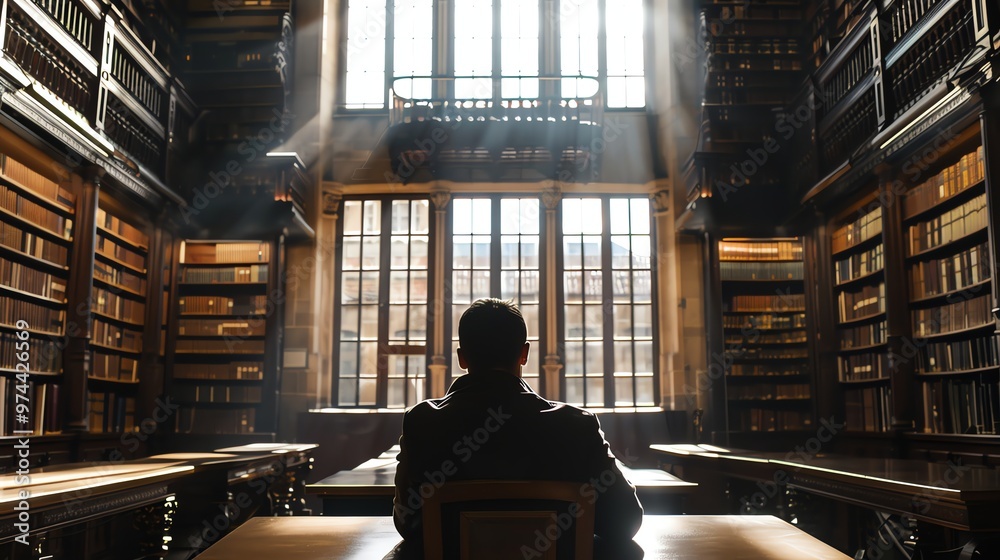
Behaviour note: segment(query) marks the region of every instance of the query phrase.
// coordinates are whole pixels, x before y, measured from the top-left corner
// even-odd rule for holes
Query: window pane
[[[634,31],[644,29],[644,13],[642,0],[618,0],[607,3],[606,19],[607,95],[607,106],[612,107],[645,107],[644,60],[644,44],[643,33]]]
[[[387,227],[382,235],[382,200],[364,201],[346,201],[345,206],[345,231],[341,256],[341,314],[340,327],[341,353],[339,367],[342,378],[338,385],[338,403],[347,406],[374,406],[387,404],[377,402],[380,367],[387,368],[385,360],[380,362],[379,348],[385,348],[386,343],[407,346],[422,353],[426,337],[427,275],[427,235],[413,236],[414,231],[426,234],[426,212],[421,219],[421,208],[426,208],[427,201],[388,200]],[[410,401],[422,393],[423,387],[408,378],[385,386],[392,405]],[[386,251],[389,271],[383,273],[384,263],[381,257]]]
[[[537,76],[539,68],[539,11],[538,0],[503,0],[501,6],[501,75],[506,77],[511,76]],[[502,96],[506,98],[533,98],[538,96],[538,81],[533,79],[505,79],[502,83]]]
[[[560,2],[560,35],[561,75],[568,76],[572,75],[597,76],[598,68],[598,59],[596,46],[598,42],[598,0],[574,0]]]
[[[454,67],[456,76],[492,76],[492,2],[488,0],[464,0],[454,4]],[[492,85],[489,79],[481,80],[455,80],[455,98],[464,99],[488,99],[492,97]]]
[[[589,406],[648,406],[654,404],[653,333],[653,312],[651,304],[651,274],[652,252],[649,228],[648,198],[611,198],[563,199],[563,274],[565,362],[568,389],[572,375],[581,374],[588,378],[584,383],[574,383],[575,390],[584,392],[580,398]],[[611,282],[612,305],[608,305],[603,290],[604,281]],[[609,323],[611,337],[605,338],[605,323]],[[605,370],[605,355],[611,360],[610,371]],[[567,224],[577,233],[569,234],[565,229]],[[640,384],[637,376],[645,376]]]
[[[346,45],[346,74],[345,103],[348,108],[383,108],[386,88],[385,81],[386,12],[384,0],[349,0]]]

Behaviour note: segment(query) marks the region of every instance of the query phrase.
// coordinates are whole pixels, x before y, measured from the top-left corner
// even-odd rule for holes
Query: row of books
[[[254,432],[256,409],[251,407],[236,409],[211,409],[192,406],[186,407],[182,406],[177,415],[176,430],[180,433],[215,434],[249,434]]]
[[[98,235],[95,244],[95,254],[102,255],[123,262],[139,270],[145,271],[146,265],[146,258],[144,254],[137,252],[133,249],[123,244],[117,243],[111,239]]]
[[[805,328],[806,324],[805,312],[788,315],[770,315],[766,314],[756,315],[723,315],[723,327],[733,329],[744,329],[749,333],[756,329],[782,329]]]
[[[956,341],[929,343],[918,347],[915,358],[918,373],[935,373],[959,371],[990,367],[999,365],[996,342],[993,336],[988,336]]]
[[[744,336],[742,334],[736,335],[731,335],[726,337],[726,344],[786,344],[803,343],[807,342],[808,338],[805,331],[794,331],[771,333],[757,333],[752,335]]]
[[[853,348],[864,347],[885,343],[887,334],[887,324],[885,320],[880,321],[851,328],[840,330],[838,334],[839,338],[839,349],[846,350]]]
[[[773,363],[767,364],[732,364],[728,370],[728,375],[733,376],[789,376],[800,375],[804,372],[800,369],[801,366],[787,364]]]
[[[837,229],[832,236],[832,252],[838,253],[874,237],[882,233],[882,208],[878,207],[855,220]]]
[[[722,261],[719,266],[722,281],[775,280],[803,280],[803,262],[728,262]]]
[[[227,354],[262,354],[265,350],[265,341],[261,340],[249,340],[238,337],[231,337],[221,340],[178,340],[176,343],[176,351],[182,353]]]
[[[23,320],[28,323],[28,329],[58,335],[62,335],[65,316],[65,309],[55,309],[26,300],[22,300],[11,297],[0,297],[0,324],[13,327],[18,321]]]
[[[719,242],[719,261],[789,261],[802,260],[802,243],[795,241],[732,241],[724,240]]]
[[[44,198],[70,208],[74,207],[76,198],[72,193],[62,188],[55,182],[29,168],[20,162],[5,154],[0,153],[0,173],[4,178],[30,190]]]
[[[797,54],[799,50],[799,43],[797,39],[781,38],[746,38],[726,37],[713,40],[713,53],[718,54],[773,54],[777,55],[788,54]]]
[[[241,385],[237,386],[227,385],[185,385],[174,388],[173,395],[178,401],[189,403],[235,403],[260,404],[262,396],[262,388],[258,385]]]
[[[42,373],[61,373],[62,344],[60,340],[30,335],[26,341],[19,339],[15,333],[0,331],[0,369],[9,370],[15,370],[18,364],[22,363],[17,357],[24,349],[24,343],[27,342],[28,346],[27,353],[29,374]]]
[[[807,348],[785,348],[781,349],[767,348],[741,348],[737,350],[728,352],[735,357],[740,359],[783,360],[804,359],[808,357],[808,352]]]
[[[986,204],[986,195],[982,194],[957,207],[942,214],[928,221],[915,224],[909,227],[908,233],[909,245],[909,255],[914,255],[926,250],[946,244],[986,228],[988,223],[988,214]]]
[[[810,398],[811,392],[810,385],[806,383],[780,384],[759,383],[752,385],[740,385],[727,388],[728,398],[732,400],[772,400],[805,399]]]
[[[18,191],[0,182],[0,207],[17,216],[47,230],[55,233],[61,237],[68,239],[72,238],[72,228],[73,220],[53,211],[46,207],[23,195]]]
[[[845,426],[847,430],[854,431],[881,432],[886,431],[891,427],[891,392],[889,388],[884,386],[877,386],[845,391],[844,395],[845,419]]]
[[[741,431],[766,432],[801,430],[809,428],[812,424],[812,417],[810,413],[802,411],[790,411],[761,408],[729,410],[730,422],[735,428]]]
[[[836,283],[841,284],[883,270],[884,266],[883,253],[883,244],[879,243],[875,247],[859,253],[850,255],[846,258],[835,261],[835,275]]]
[[[145,278],[125,268],[119,267],[99,261],[95,260],[94,269],[94,278],[113,285],[141,294],[145,294],[146,286],[146,282]]]
[[[187,268],[182,271],[182,281],[189,283],[260,283],[268,281],[268,265],[253,265],[228,268]]]
[[[265,336],[265,323],[263,319],[251,321],[245,320],[197,320],[183,319],[178,322],[178,334],[184,336],[231,336],[235,337],[248,336]]]
[[[137,353],[141,351],[142,343],[142,330],[131,329],[108,323],[99,319],[95,319],[92,325],[91,342],[97,344],[104,346]]]
[[[126,222],[102,208],[97,208],[97,227],[105,229],[127,240],[131,243],[140,247],[149,247],[149,236],[137,228]]]
[[[222,296],[188,296],[179,299],[180,313],[201,314],[234,315],[254,315],[265,314],[267,307],[267,297],[262,295],[228,297]]]
[[[890,22],[891,38],[893,42],[899,41],[909,30],[912,26],[916,23],[928,12],[941,2],[939,0],[901,0],[892,11],[890,17]]]
[[[66,281],[56,276],[10,260],[0,256],[0,284],[22,291],[61,302],[65,301],[66,293]]]
[[[985,180],[985,170],[984,151],[981,145],[976,151],[963,155],[959,162],[946,168],[926,181],[908,191],[904,199],[904,212],[907,218],[931,208],[941,201],[949,198]]]
[[[778,312],[797,311],[805,311],[805,294],[780,294],[778,295],[737,295],[732,297],[729,306],[724,311]]]
[[[91,432],[134,432],[136,427],[135,418],[135,399],[109,392],[91,392],[88,397],[89,415],[89,426]]]
[[[43,383],[30,381],[26,384],[22,384],[12,377],[0,376],[0,396],[9,406],[0,407],[0,436],[19,436],[23,438],[26,434],[15,434],[15,431],[26,430],[31,430],[33,435],[40,435],[46,433],[57,432],[61,430],[61,419],[59,407],[59,385],[52,383]],[[19,417],[13,403],[20,402],[28,405],[27,418]],[[21,395],[22,400],[16,401],[17,395]],[[23,401],[24,396],[28,396],[28,403]]]
[[[212,263],[270,262],[270,242],[237,242],[197,243],[187,242],[184,246],[184,257],[181,261],[186,264]]]
[[[734,70],[759,71],[798,71],[802,69],[801,63],[798,59],[776,58],[767,61],[765,57],[743,58],[731,61],[728,57],[724,60],[713,60],[708,72],[717,71],[730,71]]]
[[[106,352],[96,348],[91,350],[91,376],[102,379],[133,382],[138,381],[138,360],[130,357],[122,356],[118,354]]]
[[[45,237],[41,237],[34,233],[25,231],[10,223],[0,221],[0,244],[24,254],[53,263],[59,266],[63,266],[67,264],[68,251],[66,246]]]
[[[838,294],[837,300],[840,323],[873,315],[885,311],[886,298],[885,293],[885,282],[880,282],[876,285],[862,286],[859,291],[845,291]]]
[[[142,302],[116,294],[106,289],[95,286],[92,289],[92,298],[90,302],[92,312],[100,313],[106,316],[126,321],[140,324],[144,322],[146,305]]]
[[[790,7],[778,7],[766,4],[758,5],[754,5],[750,3],[742,4],[738,3],[734,4],[723,1],[706,2],[712,4],[727,4],[721,7],[719,19],[723,21],[729,21],[735,19],[760,19],[764,20],[775,19],[782,19],[797,20],[801,18],[801,10]]]
[[[864,353],[852,355],[844,355],[838,356],[838,363],[839,381],[847,382],[882,379],[887,377],[888,369],[886,354],[877,353]]]
[[[911,310],[914,336],[921,337],[953,332],[965,329],[983,326],[993,322],[994,318],[991,312],[991,298],[988,294],[934,308]]]
[[[910,268],[910,280],[911,298],[919,299],[962,289],[975,285],[991,277],[989,250],[987,243],[983,243],[950,256],[916,263]]]
[[[263,380],[263,363],[259,362],[232,362],[224,364],[190,364],[178,363],[174,365],[173,373],[174,379],[201,379],[224,380]]]
[[[1000,431],[1000,392],[995,378],[983,377],[977,379],[946,379],[924,383],[923,389],[924,417],[924,431],[928,433],[981,434],[997,435]]]

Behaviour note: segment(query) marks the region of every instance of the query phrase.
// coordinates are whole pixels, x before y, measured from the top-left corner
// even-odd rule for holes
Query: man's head
[[[459,343],[458,356],[461,367],[474,371],[497,369],[502,369],[518,374],[520,365],[526,364],[528,353],[527,332],[524,320],[519,310],[513,303],[493,298],[476,300],[463,314],[459,322]]]

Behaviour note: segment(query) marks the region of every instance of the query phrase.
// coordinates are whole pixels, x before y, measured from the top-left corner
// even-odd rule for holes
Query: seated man
[[[404,415],[395,485],[394,522],[409,551],[422,548],[422,495],[446,482],[489,479],[579,481],[582,507],[596,506],[595,533],[602,541],[629,542],[641,524],[643,512],[634,488],[621,472],[593,414],[566,404],[545,400],[521,380],[521,368],[527,361],[529,347],[524,319],[515,305],[496,299],[480,299],[464,312],[459,323],[459,363],[469,374],[455,380],[446,396],[418,403]]]

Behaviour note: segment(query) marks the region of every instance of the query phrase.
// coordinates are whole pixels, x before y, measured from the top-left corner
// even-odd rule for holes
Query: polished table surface
[[[910,515],[937,524],[962,530],[1000,532],[1000,519],[996,505],[1000,500],[1000,470],[910,459],[868,458],[818,453],[812,456],[795,453],[779,453],[724,449],[707,445],[678,444],[668,445],[652,444],[650,448],[669,456],[670,460],[702,472],[714,470],[729,476],[778,481],[793,487],[872,509]]]
[[[396,456],[400,450],[397,445],[382,453],[379,457],[371,459],[353,469],[336,473],[306,487],[308,493],[323,496],[394,496],[394,478],[397,465]],[[670,493],[685,493],[697,487],[696,483],[688,482],[659,469],[632,469],[619,463],[624,475],[643,492]]]
[[[681,516],[647,515],[634,541],[641,547],[647,560],[849,560],[848,556],[817,540],[793,526],[772,516]],[[274,560],[278,558],[308,558],[316,560],[378,560],[390,552],[401,540],[389,517],[261,517],[252,519],[200,555],[198,560]]]

